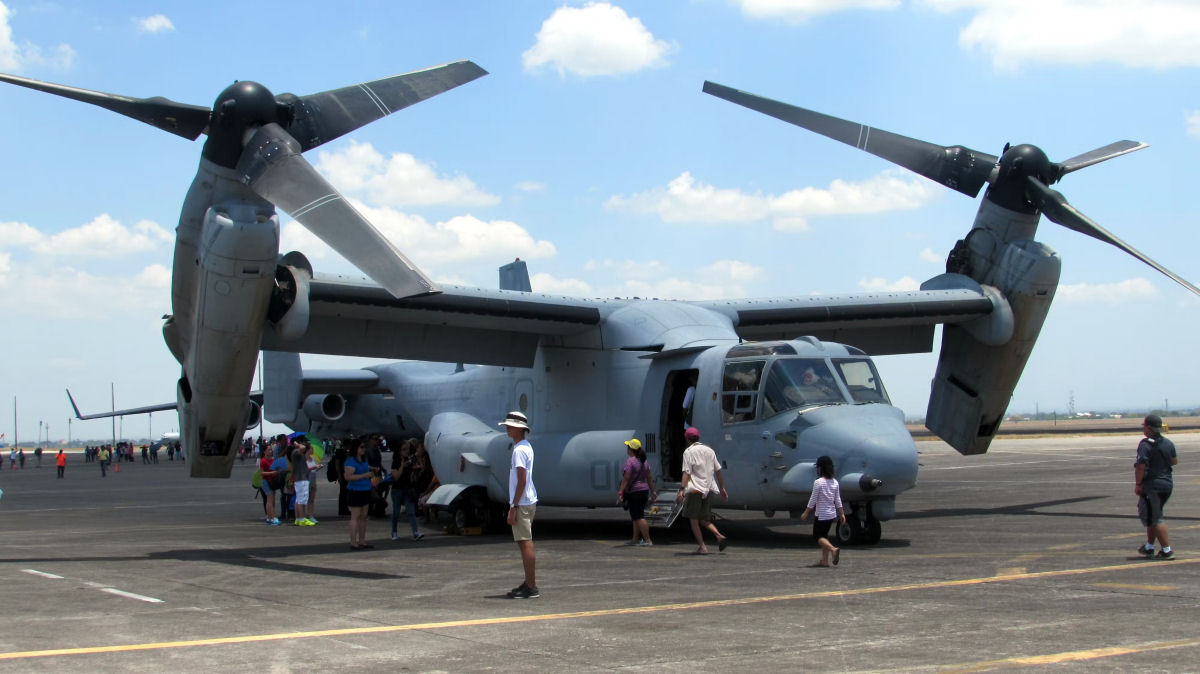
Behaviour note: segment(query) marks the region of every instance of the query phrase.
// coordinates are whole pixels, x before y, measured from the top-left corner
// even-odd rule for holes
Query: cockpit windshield
[[[857,403],[890,403],[880,378],[871,361],[864,359],[833,359],[834,365],[840,373],[853,400]]]
[[[830,404],[838,404],[848,402],[838,386],[834,375],[824,359],[797,358],[799,359],[780,359],[774,362],[767,377],[763,395],[763,415],[769,417],[793,409]]]

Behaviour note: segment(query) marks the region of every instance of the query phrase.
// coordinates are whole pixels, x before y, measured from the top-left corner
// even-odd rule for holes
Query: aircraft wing
[[[286,340],[270,329],[263,334],[262,349],[272,351],[342,355],[527,367],[532,366],[539,339],[546,336],[570,336],[597,330],[601,322],[600,300],[587,300],[534,293],[442,285],[443,293],[399,299],[369,281],[317,274],[309,284],[309,315],[307,329],[299,339]]]
[[[975,283],[975,287],[873,293],[711,301],[697,304],[729,316],[738,335],[747,340],[791,339],[808,334],[823,340],[852,345],[872,355],[927,352],[932,351],[934,326],[944,323],[970,323],[1007,310],[1007,305],[1002,298],[990,295]]]
[[[77,420],[91,420],[96,419],[139,415],[163,411],[175,411],[179,408],[177,402],[166,403],[87,414],[82,413],[68,388],[67,394]],[[262,403],[262,391],[251,391],[249,395],[250,399],[260,404]]]

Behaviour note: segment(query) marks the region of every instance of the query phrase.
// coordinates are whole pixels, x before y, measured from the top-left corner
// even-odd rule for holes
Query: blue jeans
[[[396,534],[398,525],[400,505],[403,504],[406,511],[413,536],[419,532],[416,516],[416,504],[414,499],[410,495],[410,489],[397,488],[394,484],[391,493],[392,512],[391,515],[391,533]]]

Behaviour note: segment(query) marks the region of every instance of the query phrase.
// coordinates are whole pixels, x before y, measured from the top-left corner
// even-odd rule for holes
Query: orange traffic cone
[[[115,466],[115,472],[118,472],[119,474],[120,468],[120,462],[118,461],[114,464]]]

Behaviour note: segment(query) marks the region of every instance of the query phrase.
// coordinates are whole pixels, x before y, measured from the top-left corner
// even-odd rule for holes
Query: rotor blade
[[[0,81],[6,82],[98,106],[148,124],[190,140],[194,140],[206,129],[210,114],[209,108],[179,103],[160,97],[139,99],[40,81],[12,75],[0,74]]]
[[[997,160],[995,156],[971,150],[962,146],[940,146],[780,102],[705,80],[702,90],[707,93],[809,130],[875,155],[973,198],[987,181]]]
[[[1045,185],[1032,176],[1027,176],[1028,182],[1041,202],[1040,206],[1044,215],[1053,222],[1110,244],[1119,248],[1154,268],[1194,293],[1200,296],[1200,289],[1167,269],[1106,230],[1069,204],[1062,194]]]
[[[258,194],[289,214],[367,275],[398,298],[440,292],[433,282],[411,263],[401,252],[346,201],[301,155],[299,144],[278,125],[271,123],[258,128],[247,144],[236,168],[240,180]]]
[[[291,105],[295,116],[287,130],[300,142],[303,152],[321,145],[382,117],[488,74],[485,70],[469,60],[464,60],[333,90],[299,97],[287,93],[276,98],[279,102]]]
[[[1059,164],[1061,171],[1061,175],[1083,168],[1126,154],[1148,147],[1146,143],[1122,140],[1071,158]]]

